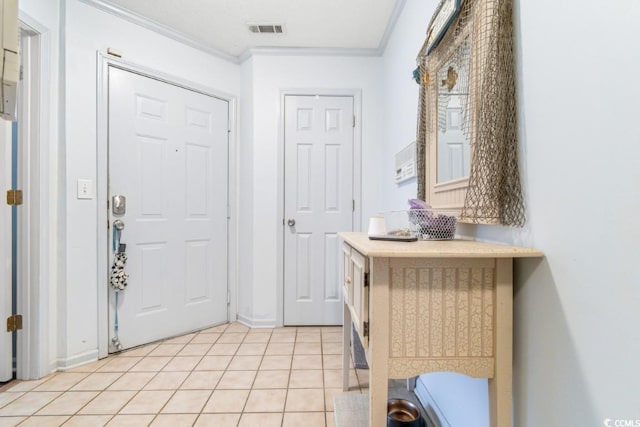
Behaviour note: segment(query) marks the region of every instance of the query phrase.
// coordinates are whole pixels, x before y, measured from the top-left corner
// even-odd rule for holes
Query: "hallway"
[[[169,426],[173,427],[190,426],[279,426],[333,426],[333,395],[341,392],[342,327],[291,327],[271,329],[250,329],[240,323],[231,323],[140,347],[64,372],[55,373],[40,380],[10,383],[0,394],[0,427],[17,426]],[[352,369],[350,382],[352,393],[366,392],[369,372]]]

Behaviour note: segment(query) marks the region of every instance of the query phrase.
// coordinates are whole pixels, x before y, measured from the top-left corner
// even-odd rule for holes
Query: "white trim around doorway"
[[[353,96],[355,121],[354,132],[353,175],[353,198],[355,202],[353,214],[353,230],[361,230],[362,196],[362,89],[329,89],[309,88],[307,89],[284,89],[280,91],[278,143],[278,182],[277,199],[278,213],[277,217],[279,230],[276,242],[277,263],[276,300],[276,326],[284,326],[284,232],[285,228],[284,221],[284,191],[285,179],[284,175],[285,113],[285,96]]]
[[[51,170],[55,161],[55,150],[50,139],[52,122],[50,106],[52,102],[51,68],[52,42],[50,30],[20,10],[19,15],[24,72],[22,81],[19,86],[18,125],[18,181],[25,196],[23,204],[18,210],[18,241],[17,266],[18,271],[17,312],[23,315],[23,329],[18,332],[16,370],[16,377],[21,380],[38,379],[56,369],[55,360],[51,353],[51,326],[55,320],[55,314],[50,311],[52,294],[51,290],[55,285],[55,266],[51,261],[51,250],[56,246],[55,231],[55,207],[51,202],[56,191],[56,180],[51,179]]]
[[[97,109],[97,198],[98,202],[97,215],[98,224],[107,224],[108,218],[106,205],[108,194],[107,183],[108,163],[108,67],[115,67],[226,101],[229,106],[228,188],[228,259],[228,279],[229,302],[227,314],[229,321],[237,317],[237,286],[238,234],[237,161],[238,157],[237,104],[236,96],[226,93],[169,75],[99,52],[97,52],[97,80],[98,86]],[[107,258],[108,232],[106,227],[99,227],[97,231],[97,249],[98,323],[98,358],[107,357],[109,348],[108,295],[108,271]]]

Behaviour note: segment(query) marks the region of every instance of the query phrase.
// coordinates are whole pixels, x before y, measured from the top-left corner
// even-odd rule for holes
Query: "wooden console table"
[[[510,427],[512,416],[512,318],[513,300],[512,273],[513,257],[543,257],[542,253],[533,249],[463,240],[439,241],[422,241],[407,243],[369,240],[366,233],[339,233],[343,240],[344,289],[343,388],[346,392],[349,387],[350,324],[353,323],[364,347],[369,367],[369,426],[374,427],[386,426],[386,410],[388,379],[407,378],[434,371],[450,371],[480,378],[489,378],[490,422],[491,427]]]

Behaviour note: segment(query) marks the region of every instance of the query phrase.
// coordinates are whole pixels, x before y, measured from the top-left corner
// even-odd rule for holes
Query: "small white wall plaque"
[[[416,142],[414,141],[398,152],[395,156],[395,183],[398,184],[408,180],[416,176],[417,171],[416,168]]]

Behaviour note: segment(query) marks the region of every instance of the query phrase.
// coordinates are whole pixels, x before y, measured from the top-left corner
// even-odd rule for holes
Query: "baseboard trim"
[[[48,372],[42,374],[40,377],[41,378],[46,376],[57,371],[58,369],[58,362],[57,360],[53,360],[48,363]],[[40,379],[38,378],[31,378],[34,379]]]
[[[237,321],[242,324],[251,328],[272,328],[276,327],[276,323],[275,319],[259,320],[254,319],[238,314],[237,317]]]
[[[97,361],[99,355],[97,349],[85,352],[66,359],[58,359],[56,365],[58,371],[65,371],[85,364],[91,362]]]

